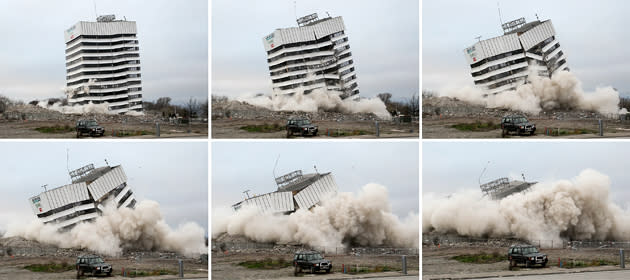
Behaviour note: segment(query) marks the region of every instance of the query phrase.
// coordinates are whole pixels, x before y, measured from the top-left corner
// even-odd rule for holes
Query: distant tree
[[[159,110],[166,108],[168,108],[170,105],[171,98],[169,97],[161,97],[159,98],[158,98],[155,105],[156,105],[156,109]]]
[[[408,103],[410,114],[414,116],[419,116],[419,110],[420,106],[418,93],[414,93],[410,99],[409,99]]]
[[[392,94],[390,93],[379,93],[377,96],[383,103],[388,104],[390,103],[390,98],[391,100]]]
[[[10,99],[4,96],[0,95],[0,113],[4,113],[7,109],[12,103]]]
[[[185,108],[188,114],[188,117],[191,118],[198,116],[198,113],[200,109],[200,106],[197,100],[191,97],[187,103],[185,104]]]
[[[200,107],[201,117],[203,118],[207,118],[209,114],[209,100],[207,99],[206,98],[205,102],[201,103]]]

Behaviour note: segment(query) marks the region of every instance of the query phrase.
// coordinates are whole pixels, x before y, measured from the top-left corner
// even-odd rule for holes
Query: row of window
[[[138,40],[119,40],[121,41],[107,42],[82,42],[71,47],[66,49],[65,52],[66,54],[70,53],[74,50],[81,47],[98,46],[110,46],[132,44],[138,45]]]
[[[521,68],[519,68],[509,71],[504,72],[487,78],[482,80],[476,81],[475,80],[475,84],[485,84],[492,81],[497,80],[502,78],[507,77],[514,74],[522,72],[527,70],[527,66]]]
[[[515,50],[513,51],[500,54],[490,57],[483,59],[475,63],[471,64],[470,68],[475,68],[480,66],[486,63],[500,59],[508,57],[514,55],[523,53],[523,51],[521,50]]]
[[[139,51],[139,47],[121,47],[123,48],[107,49],[95,49],[97,50],[91,49],[86,49],[79,51],[76,52],[70,55],[66,56],[66,60],[68,60],[81,54],[94,53],[112,53],[128,51]]]
[[[82,76],[97,75],[104,75],[111,74],[122,73],[130,71],[140,71],[140,67],[126,67],[128,68],[124,68],[115,70],[92,71],[90,71],[80,72],[76,74],[65,77],[69,80]]]
[[[472,74],[473,77],[477,77],[496,70],[507,67],[512,65],[521,63],[526,61],[525,57],[517,59],[494,65],[486,68],[480,71],[474,72]]]
[[[343,36],[344,33],[345,32],[341,31],[327,36],[325,36],[314,41],[305,42],[301,42],[285,44],[276,47],[268,51],[267,54],[269,55],[283,49],[288,48],[304,46],[320,43],[325,42],[338,37]]]
[[[92,203],[94,201],[88,200],[83,200],[85,201],[81,201],[65,205],[59,208],[51,209],[51,210],[44,213],[37,214],[38,218],[42,218],[50,216],[70,209],[74,207]]]
[[[130,74],[124,75],[125,74],[122,75],[104,78],[98,78],[97,80],[98,82],[122,80],[132,78],[140,78],[142,74]],[[81,79],[67,84],[68,87],[86,83],[88,83],[90,79],[88,78],[84,78],[86,79]]]
[[[76,63],[78,63],[84,61],[100,61],[115,60],[125,58],[138,58],[140,54],[136,53],[132,53],[134,54],[126,54],[111,56],[92,56],[80,57],[72,61],[66,63],[67,67]]]
[[[82,68],[89,68],[110,67],[114,67],[124,65],[135,65],[140,63],[140,61],[138,60],[127,60],[129,61],[124,61],[115,63],[111,63],[93,64],[82,64],[67,70],[68,74],[69,73]]]
[[[69,45],[73,42],[81,38],[92,39],[110,39],[124,37],[136,37],[136,34],[117,34],[113,35],[80,35],[65,44]]]

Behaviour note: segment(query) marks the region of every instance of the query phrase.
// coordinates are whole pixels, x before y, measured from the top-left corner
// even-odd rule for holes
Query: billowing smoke
[[[535,184],[527,191],[511,195],[499,201],[494,201],[480,195],[480,191],[472,192],[459,192],[447,198],[440,198],[432,194],[423,195],[423,232],[456,233],[460,235],[475,237],[514,237],[532,241],[543,240],[628,240],[630,236],[630,213],[612,202],[609,196],[610,179],[605,175],[591,169],[585,169],[574,179]]]
[[[66,114],[86,114],[90,113],[105,114],[117,114],[109,110],[107,103],[96,104],[90,103],[83,105],[63,105],[60,101],[52,104],[47,100],[43,100],[38,102],[37,106],[51,110],[57,111]]]
[[[277,242],[282,243],[295,242],[312,246],[341,247],[346,245],[373,246],[385,245],[399,247],[418,247],[419,227],[419,217],[411,212],[406,219],[401,220],[391,212],[387,189],[381,185],[369,184],[364,186],[356,197],[351,193],[339,193],[335,196],[323,200],[321,205],[315,207],[310,210],[300,209],[289,215],[260,214],[256,209],[249,208],[240,210],[236,212],[213,211],[213,223],[212,228],[213,238],[225,233],[231,235],[243,236],[258,242]]]
[[[618,92],[611,87],[598,88],[592,93],[585,92],[582,88],[581,82],[569,71],[560,71],[551,78],[541,77],[533,73],[528,74],[528,83],[517,87],[516,90],[508,91],[493,95],[484,96],[487,92],[479,88],[469,87],[446,89],[440,92],[441,96],[453,97],[490,108],[506,108],[533,114],[537,114],[541,111],[558,109],[565,110],[580,110],[595,111],[604,114],[623,114],[628,112],[625,108],[620,110],[619,105],[620,100]]]
[[[263,95],[246,95],[238,97],[236,100],[275,111],[293,111],[316,112],[320,110],[347,113],[373,113],[380,118],[386,120],[391,119],[391,115],[387,110],[385,104],[378,98],[364,98],[356,100],[349,98],[342,100],[340,96],[341,92],[321,89],[316,89],[306,95],[300,91],[292,95],[279,94],[275,94],[271,96]]]
[[[122,251],[127,248],[145,250],[161,250],[176,251],[188,256],[194,256],[208,252],[205,244],[204,229],[195,223],[189,222],[181,225],[175,229],[170,228],[163,219],[158,202],[145,200],[138,203],[134,209],[123,207],[118,209],[110,203],[105,208],[102,216],[96,218],[94,222],[86,222],[78,224],[69,231],[59,232],[56,227],[43,224],[39,219],[26,224],[10,224],[6,236],[19,236],[26,239],[54,245],[64,248],[86,248],[104,255],[115,256],[121,255]]]

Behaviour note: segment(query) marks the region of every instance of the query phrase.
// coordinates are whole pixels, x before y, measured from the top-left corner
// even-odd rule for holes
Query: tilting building
[[[532,185],[536,184],[536,182],[528,182],[515,180],[511,181],[507,178],[503,177],[484,184],[480,185],[480,187],[484,195],[489,197],[494,200],[500,200],[510,195],[528,190]]]
[[[97,104],[106,103],[109,110],[115,113],[124,113],[130,111],[142,111],[142,92],[139,53],[136,25],[135,21],[116,20],[114,15],[98,16],[97,22],[79,22],[65,31],[67,84],[66,92],[69,105],[84,105],[90,103]]]
[[[245,206],[254,207],[262,213],[281,213],[288,214],[300,209],[309,209],[320,203],[323,198],[336,194],[339,189],[331,173],[321,173],[303,174],[300,169],[282,176],[275,178],[278,187],[277,191],[252,197],[235,204],[232,206],[234,210],[238,210]]]
[[[127,184],[127,178],[122,166],[107,166],[94,168],[93,163],[70,172],[72,183],[43,192],[29,199],[34,214],[45,224],[52,224],[60,229],[69,229],[78,223],[93,220],[102,214],[105,202],[112,203],[116,208],[125,207],[134,208],[136,201],[133,192]]]
[[[480,41],[464,50],[467,61],[470,66],[472,75],[475,85],[483,89],[487,90],[488,94],[496,94],[508,90],[514,90],[518,86],[526,83],[528,75],[532,74],[544,77],[551,77],[559,71],[568,70],[565,54],[562,50],[556,37],[556,33],[551,20],[526,22],[523,18],[502,24],[504,35]]]
[[[280,94],[292,95],[299,92],[307,94],[316,89],[338,92],[342,99],[350,97],[354,99],[359,99],[359,90],[352,56],[342,17],[327,17],[320,20],[316,13],[297,19],[298,27],[285,28],[277,29],[262,39],[267,55],[267,59],[274,92]]]

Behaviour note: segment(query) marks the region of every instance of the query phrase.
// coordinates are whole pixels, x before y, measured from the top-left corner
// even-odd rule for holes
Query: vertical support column
[[[598,120],[599,128],[599,136],[603,136],[603,120],[601,119]]]
[[[377,121],[375,121],[376,137],[380,137],[380,135],[379,122]]]
[[[406,255],[403,255],[402,258],[402,272],[405,276],[407,273],[407,260]]]
[[[160,126],[159,122],[156,122],[156,137],[160,137]]]
[[[183,260],[181,259],[178,260],[179,273],[179,277],[182,278],[184,277],[184,273]]]
[[[625,263],[624,252],[623,248],[620,248],[620,268],[625,268]]]

